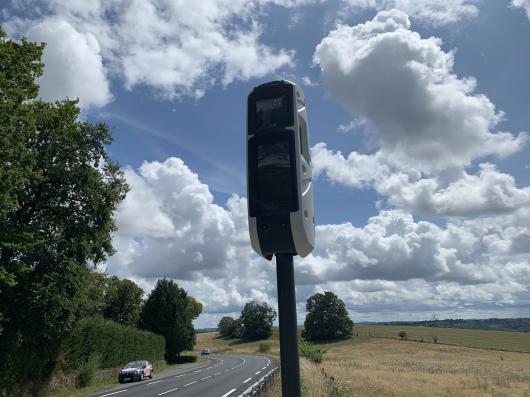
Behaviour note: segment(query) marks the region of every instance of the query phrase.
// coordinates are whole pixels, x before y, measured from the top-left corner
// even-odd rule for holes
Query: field
[[[515,351],[530,351],[530,334],[509,332],[413,327],[375,326],[356,326],[353,334],[360,333],[349,340],[321,345],[327,350],[322,364],[314,364],[304,359],[301,360],[302,379],[305,397],[344,396],[376,397],[435,396],[461,396],[468,397],[483,396],[530,397],[530,354]],[[215,333],[197,335],[197,349],[207,347],[217,352],[257,353],[260,349],[260,344],[266,343],[270,349],[269,355],[279,356],[278,332],[274,332],[272,337],[267,341],[244,343],[219,339]],[[398,333],[402,330],[406,331],[409,341],[399,340]],[[281,396],[278,385],[273,395]],[[438,336],[438,344],[433,343],[432,336]],[[482,347],[471,348],[463,345]],[[424,343],[418,342],[424,337]]]

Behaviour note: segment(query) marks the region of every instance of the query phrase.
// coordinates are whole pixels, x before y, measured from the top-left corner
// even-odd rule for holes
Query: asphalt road
[[[162,374],[158,378],[155,371],[153,379],[136,382],[127,383],[117,388],[92,395],[96,397],[205,397],[235,397],[276,366],[275,362],[267,357],[248,355],[217,355],[211,354],[209,358],[209,364],[169,375]]]

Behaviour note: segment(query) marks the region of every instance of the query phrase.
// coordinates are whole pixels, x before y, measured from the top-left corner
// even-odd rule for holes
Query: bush
[[[91,384],[94,378],[97,369],[100,368],[101,362],[101,358],[99,354],[95,353],[95,354],[90,355],[86,362],[81,365],[78,372],[76,380],[76,386],[79,388],[87,387]]]
[[[433,338],[433,343],[437,344],[438,342],[438,336],[433,336],[432,340]]]
[[[300,355],[307,358],[311,361],[317,363],[321,363],[323,359],[323,356],[326,352],[326,350],[319,348],[315,345],[309,342],[301,340],[299,344],[299,349]]]
[[[65,354],[65,366],[68,371],[83,368],[96,351],[99,355],[101,368],[118,367],[130,361],[143,359],[153,362],[164,359],[165,345],[164,338],[147,331],[142,331],[129,326],[123,326],[113,321],[104,319],[100,317],[84,318],[78,322],[72,332],[63,345]]]
[[[270,344],[268,343],[260,343],[259,346],[259,352],[262,353],[266,353],[270,351]]]
[[[398,333],[398,337],[399,336],[401,340],[407,340],[407,333],[405,331],[401,331]]]

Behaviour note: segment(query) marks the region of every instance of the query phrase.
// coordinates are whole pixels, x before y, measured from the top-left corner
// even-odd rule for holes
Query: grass
[[[530,353],[530,333],[480,330],[449,328],[419,327],[389,326],[370,325],[361,325],[355,326],[354,333],[360,336],[382,337],[399,339],[398,334],[401,331],[406,331],[409,342],[412,340],[419,341],[423,338],[424,342],[433,343],[433,337],[438,337],[438,343],[443,344],[499,350]]]
[[[530,354],[516,351],[530,351],[530,335],[526,333],[415,327],[377,326],[356,326],[353,339],[321,344],[321,348],[327,351],[321,364],[313,363],[304,358],[300,360],[303,397],[384,397],[429,396],[438,397],[453,396],[472,397],[487,396],[510,397],[530,397]],[[206,347],[217,353],[259,353],[259,346],[262,341],[248,343],[218,338],[217,332],[197,335],[197,350]],[[277,329],[266,342],[270,345],[270,354],[279,359],[279,341]],[[270,397],[281,397],[281,384],[279,381],[269,393]],[[401,341],[398,334],[401,329],[407,332],[409,341]],[[438,336],[438,344],[432,343],[432,336]],[[419,343],[422,337],[425,343]],[[491,350],[498,349],[515,351]]]

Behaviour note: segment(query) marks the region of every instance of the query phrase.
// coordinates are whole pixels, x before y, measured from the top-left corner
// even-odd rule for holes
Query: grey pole
[[[281,371],[282,381],[282,397],[300,397],[301,393],[300,382],[300,374],[298,350],[297,320],[295,290],[293,259],[293,254],[276,254],[277,286],[279,318],[280,338]]]

